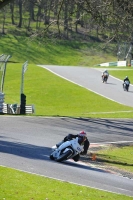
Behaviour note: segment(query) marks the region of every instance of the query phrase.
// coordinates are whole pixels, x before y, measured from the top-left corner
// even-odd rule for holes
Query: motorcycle
[[[53,151],[50,155],[50,159],[53,160],[58,161],[56,162],[61,162],[69,159],[72,158],[78,154],[80,154],[83,150],[83,145],[80,145],[78,142],[78,137],[76,137],[76,138],[69,141],[64,142],[58,147],[53,147]]]
[[[102,80],[104,84],[104,82],[107,83],[108,75],[109,74],[105,73],[102,75]]]
[[[123,87],[124,91],[128,91],[130,83],[128,82],[130,81],[126,81],[123,83]]]

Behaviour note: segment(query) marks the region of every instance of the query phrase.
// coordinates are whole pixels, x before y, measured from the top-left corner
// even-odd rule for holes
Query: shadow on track
[[[114,85],[118,85],[117,84],[107,82],[107,83],[104,84]]]
[[[112,136],[117,134],[118,135],[130,137],[131,140],[131,137],[133,141],[133,122],[130,118],[130,120],[116,119],[115,120],[111,119],[91,118],[62,118],[62,120],[67,121],[69,121],[69,125],[70,127],[70,122],[76,126],[81,126],[81,124],[88,133],[94,133],[94,135],[97,131],[103,133],[105,132],[108,136],[110,134]]]
[[[4,153],[11,154],[18,156],[27,158],[31,159],[48,160],[49,160],[48,155],[50,154],[51,150],[51,148],[47,147],[43,147],[29,144],[23,143],[17,143],[4,141],[0,141],[0,152]]]

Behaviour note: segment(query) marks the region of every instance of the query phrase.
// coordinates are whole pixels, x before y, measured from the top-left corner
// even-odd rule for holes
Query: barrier
[[[4,102],[3,106],[3,110],[1,111],[5,114],[20,114],[20,105],[16,104],[5,104]],[[31,114],[35,113],[35,110],[34,105],[26,105],[25,107],[26,113],[24,114]]]
[[[26,114],[31,114],[35,113],[35,110],[34,105],[27,105],[25,106],[26,108]]]
[[[0,93],[0,113],[3,113],[3,109],[4,97],[4,93]]]
[[[110,62],[98,64],[97,66],[109,67],[110,66],[119,66],[117,67],[123,66],[127,66],[127,62],[125,61],[118,61],[114,62]]]
[[[7,104],[3,103],[3,113],[6,114],[7,114]]]

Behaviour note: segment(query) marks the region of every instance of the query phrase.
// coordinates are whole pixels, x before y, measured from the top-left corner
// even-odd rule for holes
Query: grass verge
[[[133,178],[133,142],[129,143],[125,143],[111,144],[100,145],[96,147],[90,147],[90,148],[87,155],[86,156],[82,156],[81,159],[84,162],[89,164],[92,163],[99,166],[99,167],[104,168],[110,169],[119,173],[120,173],[125,176],[129,174],[129,178]]]
[[[117,144],[109,145],[107,148],[103,149],[102,149],[96,153],[97,161],[103,162],[107,165],[108,165],[133,173],[133,144],[130,144],[129,142],[129,144],[125,146],[124,144]]]
[[[66,182],[58,181],[44,177],[39,176],[32,174],[30,174],[12,169],[7,168],[3,167],[0,167],[0,172],[1,176],[0,181],[1,188],[0,193],[0,199],[3,200],[34,200],[69,200],[67,199],[76,200],[90,200],[88,199],[95,200],[99,199],[114,200],[129,200],[133,198],[123,195],[116,194],[99,190],[93,189],[88,187],[82,186],[77,185]]]

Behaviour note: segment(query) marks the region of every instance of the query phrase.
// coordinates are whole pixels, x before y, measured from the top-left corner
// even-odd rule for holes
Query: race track
[[[127,119],[119,119],[115,120],[111,119],[102,119],[62,118],[29,117],[27,116],[10,116],[2,115],[0,118],[1,129],[0,130],[0,165],[10,167],[28,172],[37,174],[57,179],[100,189],[121,194],[124,194],[133,197],[133,180],[122,176],[119,174],[113,174],[112,172],[101,169],[88,163],[88,165],[81,162],[76,163],[71,160],[63,163],[58,163],[50,160],[49,156],[51,152],[51,147],[63,139],[69,133],[77,134],[78,131],[82,130],[86,130],[91,144],[98,143],[127,142],[133,142],[133,120]],[[122,89],[122,82],[110,76],[107,84],[103,84],[100,78],[101,72],[97,70],[93,70],[86,68],[80,69],[76,66],[76,73],[71,73],[75,68],[73,66],[67,74],[67,67],[63,67],[65,71],[65,78],[68,79],[70,74],[70,80],[83,87],[85,87],[90,90],[97,90],[96,93],[100,93],[100,88],[104,88],[101,95],[107,94],[108,88],[109,86],[113,96],[107,96],[115,101],[121,101],[121,98],[119,98],[118,91],[121,96],[124,92]],[[59,76],[63,76],[63,70],[58,67],[57,66],[56,71],[51,73],[58,73]],[[133,102],[124,98],[123,104],[133,106]],[[131,85],[130,90],[127,94],[131,96],[133,95],[133,89]],[[98,87],[94,86],[92,78],[96,81],[99,81]],[[48,70],[53,70],[49,67],[56,69],[52,66],[47,66]],[[115,90],[117,95],[113,95]],[[111,94],[109,91],[108,95]],[[116,96],[116,99],[113,98]],[[78,69],[79,73],[77,73]]]
[[[132,107],[133,107],[133,85],[130,85],[129,90],[129,92],[127,92],[123,91],[122,85],[122,81],[111,76],[110,75],[107,84],[103,84],[101,79],[102,69],[98,68],[97,69],[84,67],[73,67],[63,66],[43,65],[39,65],[39,66],[44,68],[61,77],[66,79],[87,89],[96,93],[109,99],[119,103],[125,105]]]

